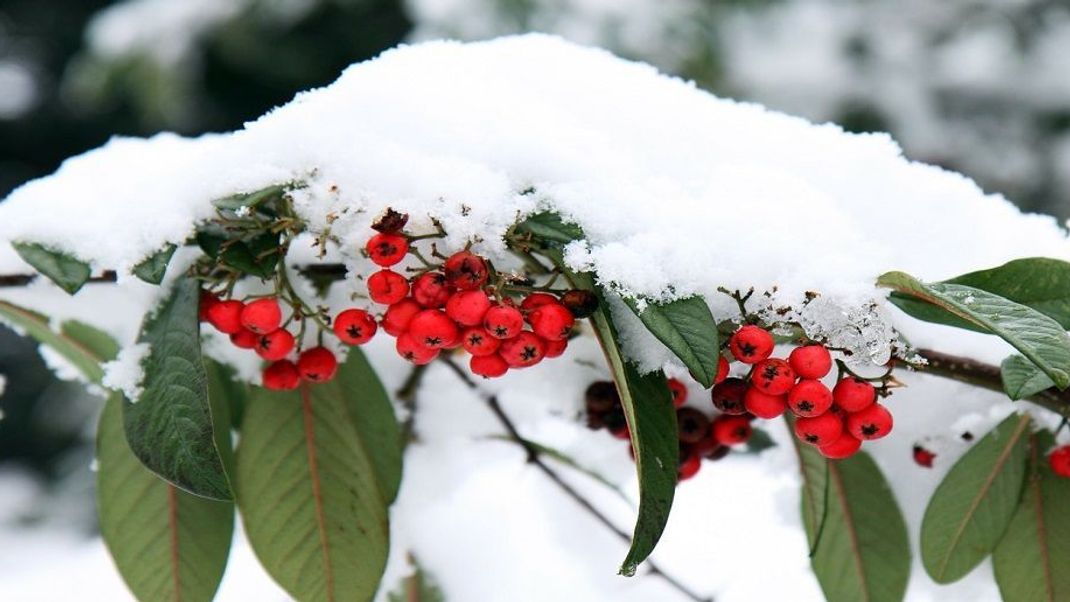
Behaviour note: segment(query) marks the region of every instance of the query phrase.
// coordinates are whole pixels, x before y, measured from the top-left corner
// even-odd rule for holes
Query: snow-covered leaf
[[[213,412],[223,411],[223,400],[210,400],[206,373],[201,353],[198,314],[200,291],[198,282],[194,278],[182,277],[177,280],[173,288],[157,310],[142,326],[138,341],[151,347],[143,363],[142,393],[136,402],[124,404],[124,418],[127,440],[135,455],[151,470],[170,482],[192,493],[213,499],[232,500],[230,484],[224,470],[219,444],[226,443],[213,426]]]
[[[284,185],[273,185],[260,190],[245,194],[237,194],[212,201],[213,205],[220,209],[235,211],[243,207],[247,207],[251,209],[257,208],[262,204],[269,201],[281,198],[286,189]]]
[[[1070,337],[1063,328],[1051,318],[1029,307],[979,289],[957,284],[926,284],[903,272],[888,272],[879,277],[878,284],[926,302],[960,318],[966,320],[1007,341],[1051,378],[1060,389],[1070,386]]]
[[[267,279],[272,276],[280,258],[279,247],[279,234],[268,232],[252,238],[247,241],[235,241],[225,245],[220,254],[220,259],[229,266],[247,274]]]
[[[1030,438],[1030,473],[1027,477],[1021,501],[1005,533],[993,553],[993,568],[1003,602],[1056,602],[1070,600],[1070,574],[1066,564],[1070,558],[1070,515],[1067,511],[1067,503],[1070,499],[1070,480],[1056,475],[1049,467],[1043,453],[1055,444],[1051,432],[1043,431]]]
[[[1000,372],[1004,391],[1013,400],[1027,398],[1055,386],[1054,382],[1044,373],[1025,357],[1018,355],[1013,355],[1006,358],[1001,364]]]
[[[565,222],[558,214],[551,212],[542,212],[528,217],[516,226],[515,231],[530,235],[545,243],[567,244],[575,240],[583,239],[582,229],[577,225]]]
[[[922,562],[930,576],[938,583],[954,582],[967,574],[995,549],[1017,509],[1025,475],[1030,419],[1028,415],[1011,415],[978,442],[955,464],[933,494],[923,518],[920,539]]]
[[[37,243],[30,243],[14,242],[12,245],[21,258],[68,293],[73,295],[88,281],[91,272],[88,264],[62,252],[54,250]]]
[[[99,332],[81,323],[70,321],[64,323],[58,333],[51,329],[48,317],[5,301],[0,300],[0,320],[7,322],[18,328],[42,344],[51,348],[76,367],[90,382],[99,383],[102,379],[104,373],[101,364],[105,356],[112,356],[118,352],[114,342],[106,335],[78,338],[71,336],[72,332],[76,333],[87,329]]]
[[[706,388],[712,387],[718,369],[719,349],[717,323],[704,299],[698,295],[661,304],[649,302],[642,310],[634,299],[624,298],[625,303],[639,318],[651,333],[671,350],[690,371],[691,375]]]
[[[389,406],[357,413],[362,405],[380,406],[373,395],[353,386],[368,367],[354,349],[332,382],[316,385],[303,384],[296,392],[275,392],[256,388],[246,408],[237,456],[237,498],[250,544],[269,574],[291,595],[300,600],[370,600],[378,587],[389,549],[388,503],[391,487],[400,474],[400,467],[375,456],[401,448],[397,437],[387,442],[379,432],[372,438],[371,431],[384,424]],[[387,479],[376,471],[391,465]],[[385,443],[392,449],[386,452],[379,447]]]
[[[138,264],[133,269],[133,274],[143,281],[152,284],[160,284],[163,279],[170,261],[177,247],[173,244],[168,244],[161,249]]]

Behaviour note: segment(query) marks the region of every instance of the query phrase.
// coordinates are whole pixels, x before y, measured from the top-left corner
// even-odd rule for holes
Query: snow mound
[[[719,98],[643,65],[545,35],[527,35],[477,43],[433,42],[391,50],[375,60],[350,67],[333,85],[303,94],[237,132],[189,139],[167,134],[145,139],[116,138],[103,147],[67,161],[56,174],[24,185],[0,206],[0,234],[4,239],[41,242],[69,252],[101,269],[128,270],[167,242],[182,244],[213,211],[211,199],[287,181],[306,181],[296,204],[314,231],[325,227],[329,214],[342,215],[330,228],[343,242],[342,259],[358,274],[371,266],[358,255],[372,219],[387,205],[411,213],[417,226],[439,218],[456,246],[475,239],[475,250],[495,257],[503,251],[501,236],[521,215],[552,208],[584,227],[590,244],[572,246],[566,256],[572,267],[590,269],[620,293],[663,299],[703,293],[721,318],[733,315],[733,301],[715,291],[720,286],[771,292],[769,306],[800,305],[808,290],[822,294],[821,310],[799,320],[833,337],[868,323],[855,345],[877,362],[888,356],[888,320],[872,282],[881,272],[896,268],[932,280],[1034,254],[1070,259],[1068,237],[1053,218],[1022,214],[1004,198],[984,194],[973,182],[957,174],[908,161],[887,135],[860,135]],[[656,368],[671,356],[637,331],[628,348],[646,369]],[[26,269],[13,255],[0,253],[0,269]]]

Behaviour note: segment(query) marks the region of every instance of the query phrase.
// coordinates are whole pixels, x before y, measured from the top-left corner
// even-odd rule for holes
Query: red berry
[[[408,240],[403,235],[391,233],[380,233],[371,237],[367,243],[366,250],[371,260],[376,264],[383,267],[392,266],[402,261],[407,253],[409,248]]]
[[[445,276],[450,286],[462,290],[474,290],[480,288],[488,279],[488,269],[484,259],[467,251],[462,251],[453,255],[445,262],[444,267]]]
[[[745,413],[744,398],[749,385],[742,379],[733,377],[725,380],[720,384],[713,387],[711,391],[711,398],[714,406],[723,413],[733,415],[740,415]]]
[[[819,381],[806,379],[799,382],[788,393],[787,402],[793,413],[801,417],[812,417],[826,413],[833,404],[833,395],[825,385]]]
[[[858,412],[868,407],[876,401],[876,391],[870,383],[853,377],[848,377],[837,382],[833,389],[833,398],[837,406],[848,412]]]
[[[360,309],[348,309],[339,313],[334,320],[333,329],[339,340],[348,345],[362,345],[370,341],[377,331],[377,325],[375,319],[367,311]]]
[[[406,332],[413,317],[423,309],[414,299],[404,299],[390,306],[384,314],[382,322],[383,329],[389,334],[396,337]]]
[[[259,340],[259,335],[247,329],[244,328],[236,333],[230,335],[231,342],[237,347],[244,349],[252,349],[256,348]]]
[[[679,408],[677,412],[678,438],[682,442],[689,444],[694,444],[706,437],[710,430],[710,421],[702,412],[693,408]]]
[[[314,347],[301,353],[298,359],[297,368],[302,379],[312,382],[322,383],[331,380],[337,371],[338,363],[337,359],[331,351],[324,347]]]
[[[826,444],[819,446],[818,451],[825,457],[831,459],[845,459],[855,454],[861,448],[861,441],[852,436],[848,433],[844,432],[836,439]]]
[[[212,306],[220,301],[218,296],[205,290],[202,290],[200,295],[199,316],[200,321],[209,321],[209,310]]]
[[[439,272],[429,272],[418,277],[412,286],[412,296],[422,307],[434,309],[444,307],[451,294],[445,276]]]
[[[818,416],[812,417],[803,417],[796,420],[794,429],[797,437],[805,442],[818,447],[836,441],[843,433],[843,424],[841,418],[830,411]]]
[[[481,327],[470,327],[463,332],[461,337],[463,348],[473,356],[484,356],[496,353],[502,341],[492,336]]]
[[[696,443],[691,445],[690,449],[692,453],[700,457],[709,457],[713,454],[717,453],[720,449],[724,448],[714,437],[711,429],[705,437]]]
[[[458,292],[450,296],[446,304],[446,314],[457,323],[464,326],[475,326],[481,324],[487,311],[491,307],[492,303],[486,293],[480,290]]]
[[[1050,468],[1056,475],[1070,479],[1070,445],[1064,445],[1057,448],[1048,455],[1048,460]]]
[[[555,302],[542,305],[530,314],[529,318],[534,333],[547,340],[560,340],[568,337],[575,323],[575,319],[570,311],[559,303]]]
[[[751,436],[752,428],[749,420],[743,416],[721,414],[712,421],[712,430],[714,439],[722,445],[726,446],[739,445],[747,442]]]
[[[244,305],[241,301],[235,300],[227,300],[223,301],[219,301],[210,305],[206,312],[207,317],[207,321],[219,331],[226,334],[234,334],[240,331],[243,327],[241,321],[241,315]]]
[[[396,343],[396,350],[401,357],[416,365],[424,365],[429,363],[435,359],[439,354],[439,350],[429,348],[416,340],[413,336],[406,332],[402,332],[397,338]]]
[[[544,341],[545,351],[545,358],[555,358],[561,356],[568,346],[568,339],[560,339],[562,340],[550,341]]]
[[[678,468],[678,481],[684,481],[694,477],[701,468],[701,457],[696,454],[692,453],[687,455]]]
[[[567,291],[561,295],[560,303],[568,309],[576,319],[583,319],[591,316],[598,309],[598,297],[591,291],[575,289]]]
[[[388,269],[383,269],[369,276],[367,283],[370,298],[376,303],[389,305],[399,302],[407,296],[409,291],[409,282],[405,277],[398,273]]]
[[[919,445],[914,445],[912,452],[913,458],[916,464],[923,467],[932,468],[934,459],[936,457],[934,453]]]
[[[545,348],[543,340],[531,332],[525,331],[510,339],[503,340],[497,353],[513,368],[523,368],[533,366],[543,359],[545,355]]]
[[[292,362],[288,360],[280,360],[269,364],[264,370],[262,374],[262,382],[264,387],[271,390],[284,391],[296,389],[300,381],[300,375],[297,366]]]
[[[744,399],[744,404],[746,411],[760,418],[767,419],[771,419],[776,418],[783,414],[787,408],[786,396],[782,395],[770,395],[752,386],[747,389]]]
[[[256,348],[256,353],[262,358],[268,361],[280,360],[286,357],[293,349],[295,345],[295,340],[292,334],[288,331],[284,329],[280,329],[260,336]]]
[[[523,317],[520,311],[514,307],[507,305],[495,305],[488,310],[484,316],[483,325],[487,331],[497,338],[502,339],[509,339],[518,335],[523,327]]]
[[[746,325],[739,329],[730,339],[729,348],[736,360],[748,364],[754,364],[768,358],[772,353],[775,343],[771,334],[763,328],[753,325]]]
[[[847,421],[847,427],[851,434],[860,440],[872,440],[879,439],[885,436],[891,431],[893,424],[892,416],[886,407],[875,402],[860,411],[848,414]]]
[[[261,298],[246,304],[241,313],[241,322],[244,327],[258,334],[264,334],[278,329],[282,320],[282,312],[277,300],[273,298]]]
[[[717,373],[713,384],[721,384],[728,376],[730,368],[729,362],[722,356],[718,359]]]
[[[831,369],[832,359],[828,350],[822,345],[808,345],[794,349],[789,356],[789,362],[795,374],[804,379],[819,379],[827,375]]]
[[[674,407],[679,408],[683,406],[686,403],[688,395],[688,390],[685,384],[674,378],[669,378],[667,382],[671,394]]]
[[[756,365],[751,377],[752,386],[769,395],[781,395],[787,393],[795,383],[795,375],[787,361],[780,359],[765,359]]]
[[[458,339],[459,333],[457,326],[443,311],[430,309],[421,311],[413,317],[409,325],[408,332],[418,343],[430,349],[440,349],[451,345]]]
[[[473,356],[470,361],[470,369],[475,374],[487,378],[494,378],[502,376],[508,371],[509,367],[508,363],[500,356],[496,354],[481,356]]]
[[[521,301],[520,306],[524,313],[529,314],[539,307],[552,303],[558,303],[557,298],[547,293],[536,292],[528,295]]]

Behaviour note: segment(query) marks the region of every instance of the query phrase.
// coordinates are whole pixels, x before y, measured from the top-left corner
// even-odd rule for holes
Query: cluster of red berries
[[[724,359],[711,395],[714,405],[728,415],[751,415],[766,419],[776,418],[790,410],[795,417],[795,434],[801,440],[816,447],[824,456],[834,459],[847,458],[857,452],[863,441],[882,438],[892,430],[892,415],[885,406],[877,402],[878,390],[868,381],[849,374],[842,375],[831,390],[821,380],[830,373],[833,363],[829,350],[818,343],[795,348],[786,359],[771,357],[776,342],[770,332],[756,325],[744,325],[730,338],[728,349],[737,361],[752,366],[746,378],[722,378],[728,367]]]
[[[239,348],[253,350],[268,363],[262,374],[262,386],[274,390],[294,390],[301,382],[320,383],[330,381],[337,371],[338,362],[333,352],[322,346],[313,347],[299,352],[295,361],[289,358],[298,346],[295,336],[283,325],[283,311],[276,297],[264,297],[246,303],[235,299],[222,299],[210,293],[204,293],[201,300],[200,317],[222,333],[229,335],[232,343]],[[353,345],[366,343],[375,334],[377,327],[374,317],[361,309],[348,309],[338,314],[333,323],[333,330],[342,342]]]
[[[1070,445],[1063,445],[1055,449],[1048,455],[1048,459],[1050,467],[1055,474],[1065,478],[1070,478]]]
[[[559,357],[565,350],[576,319],[574,313],[553,294],[542,292],[527,293],[518,304],[491,281],[493,267],[483,258],[468,251],[456,252],[440,265],[430,265],[409,279],[390,268],[404,260],[410,249],[410,238],[398,231],[381,230],[367,242],[366,252],[373,262],[383,268],[366,279],[369,295],[374,302],[388,306],[381,321],[383,330],[396,338],[396,349],[399,355],[418,366],[429,363],[444,350],[461,348],[472,356],[469,363],[472,373],[488,378],[503,376],[509,369],[528,368],[547,358]],[[564,295],[590,295],[582,291],[571,291]],[[590,299],[579,299],[579,305],[589,303]]]

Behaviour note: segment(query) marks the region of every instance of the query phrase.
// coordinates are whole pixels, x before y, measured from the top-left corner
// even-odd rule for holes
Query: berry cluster
[[[469,363],[472,372],[486,378],[500,377],[510,369],[526,368],[564,353],[580,310],[590,307],[594,296],[583,291],[568,291],[560,299],[550,291],[521,291],[498,274],[486,259],[465,250],[444,258],[433,249],[432,257],[441,258],[441,263],[428,262],[423,255],[411,249],[410,242],[419,239],[400,232],[403,220],[386,229],[379,223],[378,232],[367,242],[366,251],[370,259],[382,269],[366,279],[369,295],[374,302],[388,306],[382,318],[382,329],[395,338],[398,355],[417,365],[428,364],[444,350],[462,349],[471,356]],[[411,252],[425,265],[408,278],[392,269]]]
[[[712,389],[711,396],[714,405],[727,415],[750,415],[766,419],[776,418],[790,410],[795,417],[795,434],[799,439],[816,447],[824,456],[834,459],[847,458],[857,452],[863,441],[882,438],[892,430],[892,416],[885,406],[877,402],[878,393],[888,395],[887,387],[876,388],[868,381],[841,370],[838,380],[832,389],[821,381],[830,373],[833,361],[827,348],[816,343],[795,348],[787,359],[771,358],[776,343],[770,332],[756,325],[744,325],[732,335],[727,348],[736,360],[751,367],[745,378],[727,378]]]

